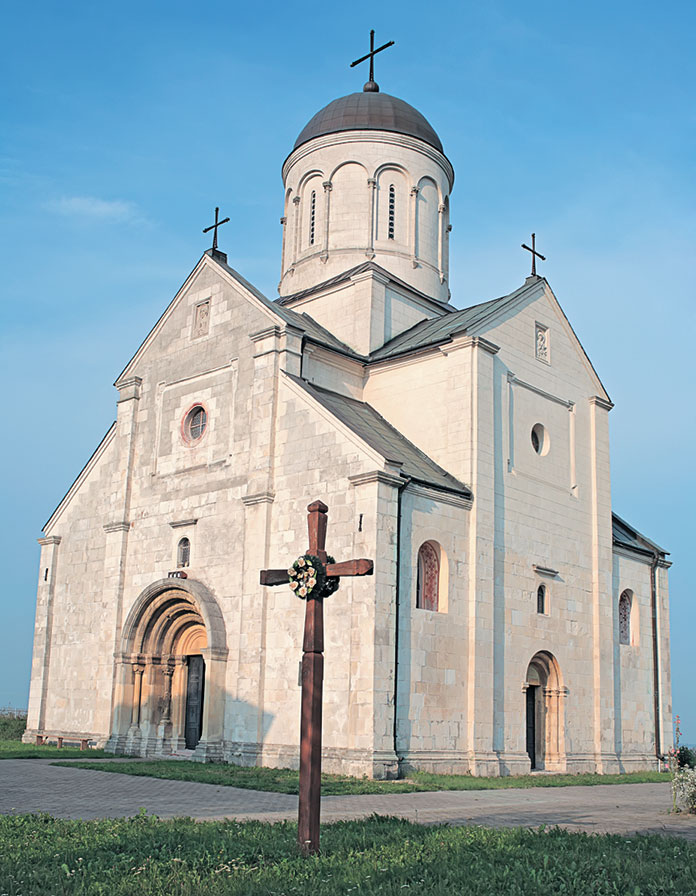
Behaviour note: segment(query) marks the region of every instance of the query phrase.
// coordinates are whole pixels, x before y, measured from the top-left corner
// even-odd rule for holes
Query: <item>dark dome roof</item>
[[[424,116],[413,107],[402,100],[384,93],[373,91],[356,93],[334,100],[318,112],[301,131],[294,145],[294,149],[316,137],[337,132],[357,130],[377,130],[394,132],[418,138],[441,152],[443,148],[439,137]]]

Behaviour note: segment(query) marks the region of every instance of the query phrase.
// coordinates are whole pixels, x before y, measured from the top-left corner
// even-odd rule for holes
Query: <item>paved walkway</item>
[[[669,814],[671,801],[669,784],[626,784],[570,787],[351,796],[327,796],[322,799],[322,820],[327,821],[361,818],[374,814],[398,816],[421,823],[475,824],[495,827],[557,825],[576,831],[622,833],[661,833],[680,836],[696,841],[696,816]],[[199,819],[253,819],[271,822],[296,818],[298,797],[208,784],[155,779],[73,768],[52,766],[48,760],[1,760],[0,765],[0,814],[46,812],[56,817],[88,819],[134,815],[143,807],[162,818],[186,815]]]

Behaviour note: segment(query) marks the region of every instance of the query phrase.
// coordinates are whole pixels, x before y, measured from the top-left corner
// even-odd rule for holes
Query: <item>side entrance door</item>
[[[531,762],[531,769],[535,769],[537,765],[536,760],[536,695],[538,686],[528,685],[526,692],[526,749]]]
[[[185,721],[185,744],[187,749],[193,749],[199,742],[202,732],[203,707],[205,672],[205,662],[202,655],[190,655],[188,659],[188,670]]]

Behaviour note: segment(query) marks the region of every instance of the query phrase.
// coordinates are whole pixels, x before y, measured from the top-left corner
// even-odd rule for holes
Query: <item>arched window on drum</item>
[[[418,550],[417,569],[416,607],[434,612],[447,612],[448,571],[446,554],[438,543],[434,541],[425,541]]]

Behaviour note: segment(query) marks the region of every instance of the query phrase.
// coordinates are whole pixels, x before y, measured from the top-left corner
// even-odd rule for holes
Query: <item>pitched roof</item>
[[[443,317],[422,321],[398,335],[370,354],[370,361],[377,361],[414,351],[432,345],[436,345],[450,340],[455,334],[463,332],[516,295],[519,290],[514,293],[457,311]]]
[[[295,293],[283,296],[275,300],[273,304],[283,306],[348,281],[354,276],[369,271],[374,271],[387,277],[394,284],[421,298],[445,313],[451,312],[455,310],[447,303],[434,298],[419,290],[397,277],[375,262],[366,261],[321,282]]]
[[[645,555],[652,555],[656,552],[663,557],[670,554],[629,524],[615,513],[612,513],[612,537],[613,543],[622,547],[639,553]]]
[[[471,489],[438,465],[397,430],[370,405],[311,384],[296,376],[287,374],[290,379],[301,387],[339,420],[387,460],[401,464],[401,475],[416,482],[441,490],[461,495],[468,498],[472,497]]]

